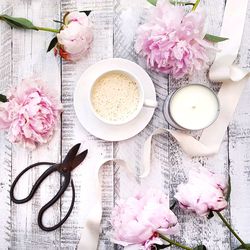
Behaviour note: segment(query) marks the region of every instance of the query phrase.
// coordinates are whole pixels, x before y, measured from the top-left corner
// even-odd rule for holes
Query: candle
[[[203,129],[209,126],[217,119],[219,112],[219,101],[215,93],[209,88],[203,85],[197,84],[190,84],[186,86],[179,89],[169,96],[166,100],[164,104],[163,112],[166,119],[170,124],[175,127],[180,129],[197,130]]]

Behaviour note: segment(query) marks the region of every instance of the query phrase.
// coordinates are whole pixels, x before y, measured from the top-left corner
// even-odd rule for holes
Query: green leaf
[[[8,100],[6,96],[1,94],[0,95],[0,102],[8,102]]]
[[[56,20],[52,20],[57,23],[64,24],[62,21]]]
[[[91,10],[86,10],[82,11],[78,11],[82,13],[83,11],[88,17],[91,12]]]
[[[169,247],[173,244],[163,245],[155,244],[152,246],[154,246],[156,250],[164,249]]]
[[[35,26],[33,24],[31,21],[25,18],[14,17],[6,15],[0,15],[0,20],[2,20],[9,24],[12,27],[17,28],[28,29],[37,30],[39,29]]]
[[[147,0],[149,3],[155,6],[156,6],[157,0]]]
[[[189,5],[194,6],[195,4],[196,3],[182,1],[170,0],[169,0],[171,4],[176,5],[181,5],[185,6]],[[157,2],[157,0],[147,0],[149,3],[155,6],[156,6]]]
[[[170,210],[173,210],[177,204],[177,200],[175,199],[171,202],[170,206]]]
[[[194,6],[196,4],[191,2],[178,1],[174,0],[170,0],[170,3],[174,5],[178,5],[185,6],[190,5]]]
[[[210,218],[214,217],[214,213],[211,211],[210,211],[207,217],[207,219],[212,219]]]
[[[248,243],[246,244],[245,245],[245,246],[240,245],[240,246],[235,249],[236,250],[240,249],[244,249],[249,250],[250,248],[250,244]]]
[[[204,38],[205,40],[216,43],[222,42],[226,40],[228,40],[228,38],[217,36],[212,35],[210,34],[206,34]]]
[[[47,52],[48,52],[56,46],[57,42],[58,42],[57,37],[54,37],[51,41],[48,47]]]
[[[225,197],[226,201],[228,201],[230,197],[231,191],[231,178],[229,174],[228,179],[228,188],[227,193]]]
[[[204,245],[199,245],[194,248],[192,249],[195,250],[207,250],[206,246]]]

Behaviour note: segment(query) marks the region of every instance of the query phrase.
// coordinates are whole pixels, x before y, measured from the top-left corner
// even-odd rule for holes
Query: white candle
[[[199,130],[207,127],[213,123],[217,119],[219,112],[219,102],[217,97],[213,91],[207,87],[203,85],[197,84],[191,84],[177,90],[169,99],[167,104],[168,117],[172,120],[171,125],[178,125],[176,126],[182,129],[195,130]]]

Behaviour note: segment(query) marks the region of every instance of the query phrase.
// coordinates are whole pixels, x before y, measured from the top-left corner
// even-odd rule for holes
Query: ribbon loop
[[[204,129],[199,140],[188,134],[186,134],[182,131],[165,129],[157,129],[146,141],[144,147],[144,154],[143,158],[144,166],[144,170],[143,177],[147,176],[150,172],[151,156],[151,142],[154,135],[162,133],[170,133],[177,141],[185,153],[192,157],[195,156],[208,156],[218,153],[226,131],[229,124],[232,118],[242,92],[249,79],[249,72],[233,64],[237,56],[239,50],[244,27],[244,26],[248,0],[227,0],[221,32],[221,37],[227,37],[230,39],[221,43],[219,46],[220,51],[218,52],[209,72],[209,77],[212,81],[223,82],[218,94],[221,108],[219,116],[215,122],[208,128]]]
[[[231,71],[230,69],[232,65],[230,61],[231,61],[233,55],[226,55],[224,56],[219,58],[215,60],[213,64],[211,66],[209,72],[209,78],[211,81],[218,82],[222,82],[230,79],[231,77]]]
[[[144,147],[144,154],[143,158],[144,166],[144,171],[141,177],[145,177],[150,173],[151,153],[151,142],[154,135],[168,132],[175,138],[186,153],[191,156],[207,156],[218,152],[226,130],[232,117],[243,90],[249,79],[249,74],[245,70],[233,65],[239,50],[244,26],[244,22],[247,8],[248,0],[227,0],[221,33],[221,36],[230,38],[219,46],[221,50],[217,55],[214,62],[210,69],[209,76],[212,81],[222,81],[223,83],[218,95],[221,105],[221,111],[217,120],[209,127],[203,130],[199,141],[190,135],[186,134],[181,131],[165,129],[157,129],[146,141]],[[84,228],[80,242],[78,246],[78,250],[96,250],[98,245],[99,231],[102,213],[101,190],[99,182],[99,171],[101,166],[111,160],[107,160],[98,167],[97,171],[92,179],[87,181],[87,183],[84,187],[86,196],[88,196],[91,190],[91,197],[87,198],[94,204],[91,209],[84,224]],[[126,166],[125,162],[121,160],[124,165]],[[110,161],[116,161],[114,158]]]

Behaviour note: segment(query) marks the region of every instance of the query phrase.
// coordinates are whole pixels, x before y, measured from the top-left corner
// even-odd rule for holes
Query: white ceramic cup
[[[92,84],[91,89],[89,95],[89,102],[92,113],[94,114],[96,118],[105,123],[111,125],[122,125],[127,123],[136,118],[142,110],[143,107],[150,108],[155,108],[157,107],[157,103],[155,100],[145,99],[143,86],[140,82],[135,76],[128,72],[123,69],[112,69],[114,70],[107,71],[96,77]],[[96,111],[93,105],[92,101],[92,97],[93,89],[97,81],[102,77],[107,74],[113,72],[117,72],[125,74],[136,82],[139,92],[139,101],[136,110],[132,113],[125,119],[116,121],[111,121],[107,119],[106,119],[98,113]]]

